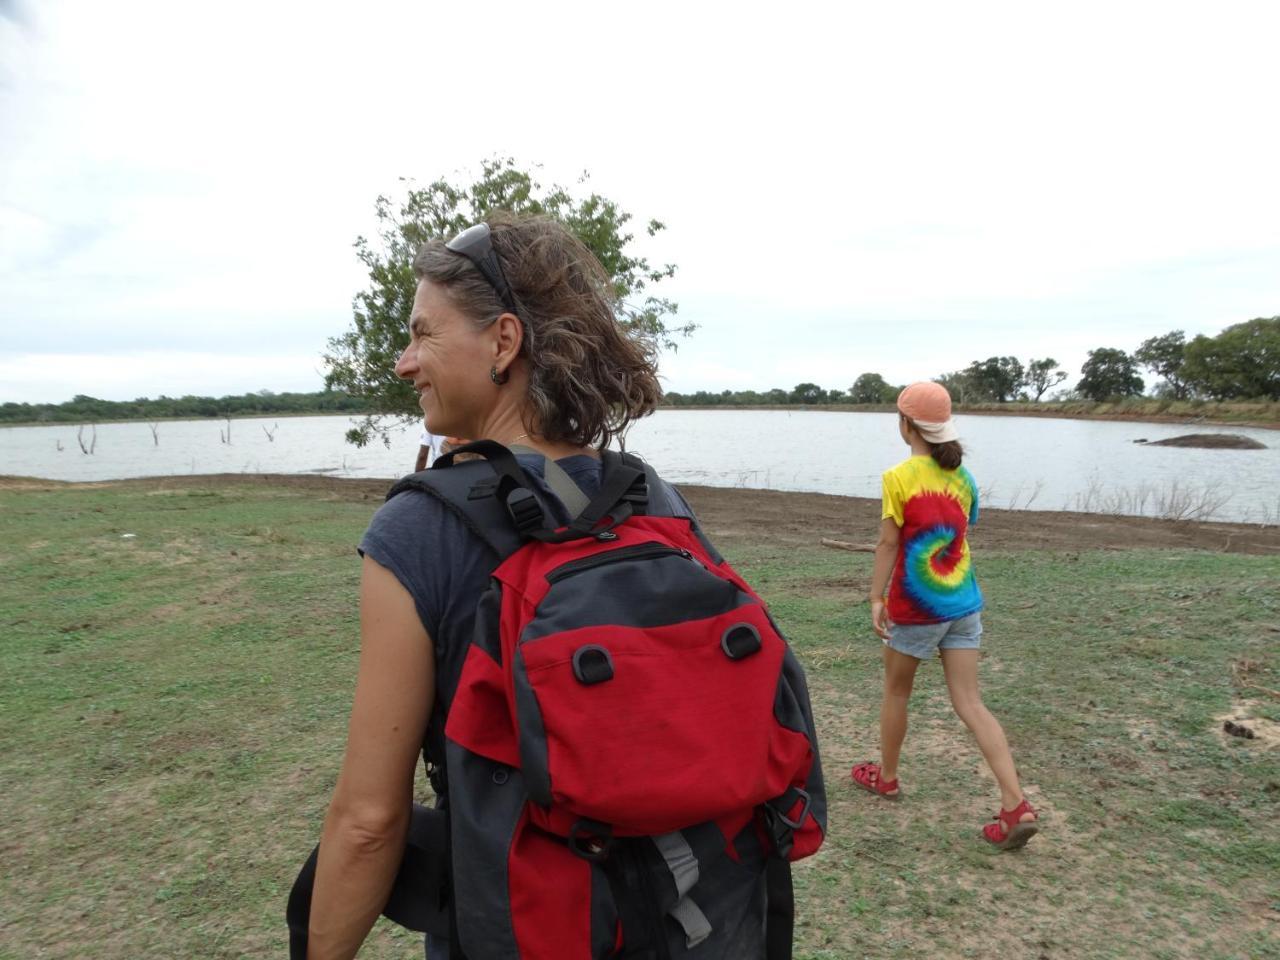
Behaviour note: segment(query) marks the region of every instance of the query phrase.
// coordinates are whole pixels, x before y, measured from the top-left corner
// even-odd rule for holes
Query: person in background
[[[472,441],[465,438],[450,436],[444,438],[440,448],[440,455],[452,452],[458,448],[467,444]],[[471,459],[476,459],[479,455],[468,453],[458,454],[454,462],[461,462]]]
[[[897,399],[899,433],[913,455],[884,473],[882,519],[870,591],[872,628],[883,639],[884,691],[880,715],[881,763],[861,762],[851,770],[854,783],[884,799],[897,800],[902,795],[897,772],[907,725],[907,708],[918,664],[939,652],[953,708],[974,736],[1000,787],[1001,810],[983,830],[985,840],[999,849],[1020,848],[1039,830],[1036,813],[1024,797],[1003,728],[984,704],[979,693],[977,673],[983,599],[974,574],[966,534],[979,515],[977,485],[962,463],[963,452],[951,413],[951,397],[941,384],[919,381],[904,388]]]
[[[427,468],[444,452],[443,445],[447,438],[435,435],[426,427],[424,419],[424,428],[421,433],[420,440],[420,445],[413,472],[418,472]]]

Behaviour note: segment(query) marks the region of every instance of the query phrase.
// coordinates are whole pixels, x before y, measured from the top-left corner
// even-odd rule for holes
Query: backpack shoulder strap
[[[541,457],[543,461],[544,478],[549,488],[560,500],[571,519],[579,516],[589,504],[590,500],[560,465],[554,460],[529,447],[514,445],[510,448],[513,453],[526,453]]]
[[[393,486],[387,495],[388,500],[407,490],[416,490],[435,498],[454,514],[483,542],[494,552],[500,561],[511,555],[521,546],[522,540],[504,503],[494,496],[494,471],[486,461],[447,464],[447,468],[435,467],[404,477]]]
[[[524,541],[503,493],[504,484],[519,485],[540,500],[533,484],[528,484],[509,450],[487,441],[479,441],[453,452],[474,450],[491,459],[454,463],[451,454],[437,459],[432,468],[402,478],[388,491],[387,500],[410,488],[433,496],[448,508],[502,560],[517,550]],[[602,450],[602,489],[585,509],[574,509],[581,501],[565,505],[576,518],[570,526],[591,528],[614,505],[625,502],[633,515],[680,517],[691,520],[695,532],[713,558],[720,559],[719,554],[706,538],[683,498],[645,461],[633,453]],[[573,486],[580,498],[586,498],[566,474],[563,479]],[[544,503],[540,520],[552,514]]]
[[[673,486],[659,476],[653,467],[636,454],[625,452],[620,454],[604,450],[606,470],[611,458],[617,458],[632,467],[643,471],[646,495],[644,507],[633,512],[652,516],[677,517],[689,520],[694,534],[708,554],[717,563],[723,562],[723,557],[707,537],[691,508]]]

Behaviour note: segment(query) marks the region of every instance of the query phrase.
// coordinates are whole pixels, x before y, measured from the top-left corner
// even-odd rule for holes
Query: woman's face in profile
[[[497,393],[488,375],[494,352],[490,330],[478,330],[455,306],[441,287],[428,281],[420,281],[417,288],[410,318],[410,341],[395,366],[396,375],[413,383],[430,433],[472,437]]]

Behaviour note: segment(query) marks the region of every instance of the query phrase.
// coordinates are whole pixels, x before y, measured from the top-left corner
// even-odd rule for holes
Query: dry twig
[[[1259,691],[1280,700],[1280,691],[1255,683],[1247,678],[1248,673],[1260,666],[1259,662],[1245,659],[1235,661],[1232,668],[1233,678],[1237,686]]]

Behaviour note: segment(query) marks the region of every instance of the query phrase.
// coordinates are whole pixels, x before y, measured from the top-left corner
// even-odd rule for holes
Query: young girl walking
[[[972,569],[966,530],[978,517],[978,492],[972,476],[961,464],[962,450],[951,414],[951,398],[944,387],[934,382],[916,382],[905,388],[898,397],[899,431],[913,455],[884,473],[882,518],[870,592],[872,627],[884,642],[885,687],[880,716],[881,763],[860,763],[852,769],[853,782],[885,799],[899,800],[898,763],[907,725],[907,707],[918,665],[939,651],[951,700],[957,714],[972,732],[1001,789],[1001,810],[983,830],[984,839],[1002,850],[1022,847],[1038,830],[1037,815],[1023,795],[1003,729],[982,702],[978,689],[977,670],[983,600]]]

